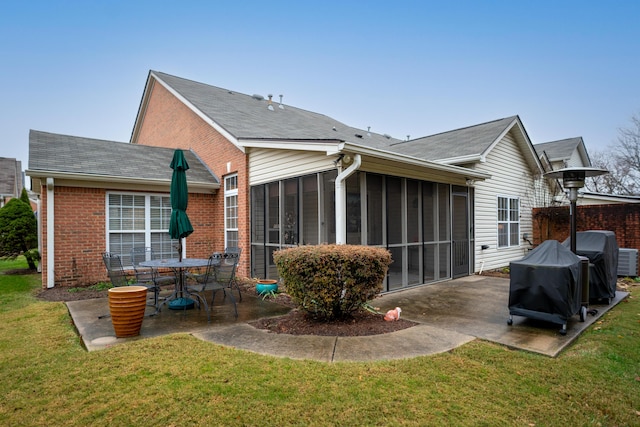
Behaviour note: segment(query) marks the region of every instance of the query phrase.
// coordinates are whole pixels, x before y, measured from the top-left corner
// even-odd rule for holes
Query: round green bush
[[[289,248],[274,252],[274,260],[287,292],[298,306],[318,318],[327,320],[345,317],[380,294],[385,276],[392,261],[390,252],[383,248],[352,245],[317,245]]]

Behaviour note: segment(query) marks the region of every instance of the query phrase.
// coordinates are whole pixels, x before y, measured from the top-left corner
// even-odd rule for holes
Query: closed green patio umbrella
[[[176,149],[170,166],[173,170],[170,194],[172,210],[169,227],[170,238],[178,240],[178,244],[179,260],[182,261],[182,238],[186,238],[194,231],[186,212],[188,204],[188,189],[186,175],[186,171],[189,167],[182,150]],[[181,297],[169,303],[169,308],[175,309],[192,308],[194,303],[192,299]],[[179,280],[180,289],[184,288],[184,270],[180,269]]]
[[[186,176],[186,171],[189,167],[182,150],[176,149],[170,166],[173,170],[170,194],[172,210],[169,227],[170,238],[179,240],[179,259],[182,260],[182,252],[181,239],[187,237],[194,231],[186,212],[188,204],[188,188]]]

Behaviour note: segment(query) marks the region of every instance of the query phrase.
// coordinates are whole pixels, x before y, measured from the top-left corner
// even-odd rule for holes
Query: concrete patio
[[[273,356],[324,361],[363,361],[401,359],[445,352],[476,339],[483,339],[513,348],[555,357],[574,341],[582,332],[628,296],[626,292],[617,292],[614,301],[609,305],[591,305],[597,312],[596,316],[589,315],[585,322],[580,322],[577,314],[567,323],[567,335],[559,334],[561,326],[516,316],[511,327],[507,323],[509,316],[508,303],[509,279],[476,275],[387,294],[373,301],[373,305],[384,311],[398,306],[402,308],[402,316],[419,324],[401,331],[381,335],[360,337],[299,336],[272,333],[254,328],[246,323],[259,318],[284,315],[291,309],[260,298],[243,295],[243,301],[238,303],[238,319],[234,317],[232,304],[218,296],[212,310],[210,323],[205,312],[197,309],[183,311],[164,308],[158,315],[145,317],[140,336],[133,338],[116,338],[110,318],[103,316],[109,313],[107,298],[67,302],[67,306],[83,343],[90,352],[136,340],[176,333],[187,333],[206,341]],[[149,306],[148,314],[154,310]]]

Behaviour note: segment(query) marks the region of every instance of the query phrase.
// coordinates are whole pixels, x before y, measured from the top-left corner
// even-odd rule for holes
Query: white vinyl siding
[[[526,161],[519,146],[514,139],[512,130],[506,134],[487,156],[486,162],[477,164],[476,170],[490,174],[491,178],[484,181],[477,181],[475,185],[475,241],[476,245],[475,256],[476,263],[475,271],[507,267],[510,261],[521,259],[530,246],[522,240],[525,233],[531,241],[532,229],[532,207],[538,204],[533,195],[533,185],[530,166]],[[506,196],[519,199],[519,234],[516,239],[515,233],[510,238],[509,247],[499,247],[497,228],[498,220],[498,195]],[[487,249],[481,249],[483,245],[489,246]]]
[[[311,173],[335,169],[334,160],[338,157],[328,156],[323,152],[312,152],[293,150],[265,149],[260,149],[252,148],[249,154],[249,169],[250,185],[255,185],[270,182],[276,180],[307,175]]]

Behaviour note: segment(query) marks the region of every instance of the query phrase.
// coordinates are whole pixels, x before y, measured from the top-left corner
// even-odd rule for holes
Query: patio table
[[[157,311],[160,311],[162,304],[167,304],[170,309],[182,309],[193,308],[195,301],[185,295],[193,296],[197,298],[201,298],[199,295],[190,293],[185,285],[184,281],[185,272],[192,268],[198,268],[207,267],[209,259],[187,258],[181,260],[173,258],[174,259],[160,259],[143,261],[138,264],[143,267],[160,268],[169,268],[173,270],[177,277],[174,292],[159,305]]]

